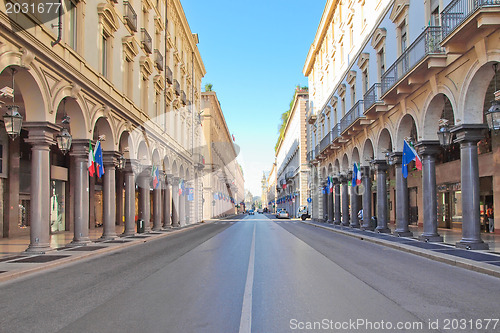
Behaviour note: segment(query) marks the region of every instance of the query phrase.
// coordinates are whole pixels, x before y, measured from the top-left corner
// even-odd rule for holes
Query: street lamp
[[[486,113],[485,113],[489,129],[495,132],[496,134],[500,129],[500,101],[494,99],[491,106]],[[496,83],[497,79],[497,63],[496,63],[492,66],[494,66],[495,76],[495,96],[497,92],[497,87]]]
[[[118,158],[117,160],[118,164],[118,169],[123,170],[125,168],[126,164],[126,159],[122,153]]]
[[[14,86],[15,87],[14,75],[16,71],[14,68],[11,68],[12,72],[12,101],[13,105],[7,105],[7,113],[3,116],[4,124],[7,133],[12,140],[13,140],[20,135],[23,119],[19,111],[19,106],[15,105],[14,106],[15,98]]]
[[[437,133],[440,145],[445,148],[445,149],[449,147],[452,143],[453,134],[451,132],[448,124],[448,120],[444,119],[440,119],[439,123],[440,123],[439,131]]]
[[[63,116],[62,125],[63,127],[60,133],[56,136],[56,140],[58,148],[61,150],[64,155],[70,150],[72,142],[72,137],[67,128],[69,125],[70,121],[70,117],[67,116],[65,112],[65,107],[66,99],[64,99],[63,102]]]
[[[394,164],[394,160],[393,157],[391,153],[392,152],[388,150],[387,152],[386,150],[385,157],[386,162],[388,165],[392,165]]]

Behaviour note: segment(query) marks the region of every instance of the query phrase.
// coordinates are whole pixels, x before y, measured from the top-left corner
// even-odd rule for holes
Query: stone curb
[[[29,268],[0,274],[0,283],[8,282],[8,281],[19,278],[39,272],[51,269],[60,266],[69,264],[105,254],[117,251],[128,247],[132,247],[137,245],[156,240],[175,234],[202,226],[207,223],[197,223],[178,229],[170,229],[171,231],[159,234],[154,234],[147,238],[141,239],[129,239],[132,241],[122,244],[118,244],[94,251],[70,256],[70,257],[57,260],[37,265],[36,267]],[[47,256],[57,253],[64,253],[64,251],[51,251]],[[94,246],[100,244],[100,242],[90,243]],[[128,238],[122,237],[120,239],[126,239]]]
[[[320,225],[302,220],[302,223],[327,230],[362,240],[364,240],[398,250],[417,255],[436,261],[459,267],[489,275],[500,279],[500,267],[496,268],[489,264],[468,259],[454,256],[443,253],[439,253],[425,249],[416,248],[409,245],[401,244],[371,237],[366,237],[348,232],[342,230]]]

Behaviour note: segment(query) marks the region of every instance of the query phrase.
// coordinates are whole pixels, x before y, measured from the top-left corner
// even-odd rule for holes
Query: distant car
[[[276,216],[276,218],[288,218],[286,219],[290,218],[289,214],[286,210],[282,209],[283,210],[279,210]]]
[[[301,206],[299,209],[298,218],[299,216],[302,220],[303,222],[306,218],[310,218],[310,214],[308,212],[308,207],[306,206]]]
[[[254,215],[254,210],[249,210],[248,213],[250,215]]]
[[[256,211],[260,214],[264,213],[263,212],[263,209],[259,209]]]

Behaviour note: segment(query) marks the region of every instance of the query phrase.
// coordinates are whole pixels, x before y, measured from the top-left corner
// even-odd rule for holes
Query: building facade
[[[125,236],[135,233],[135,219],[143,219],[145,231],[197,222],[201,220],[200,178],[202,165],[194,150],[201,142],[201,124],[194,114],[201,106],[201,82],[205,69],[197,47],[198,36],[191,32],[179,0],[81,1],[63,0],[60,15],[44,16],[38,13],[8,13],[5,0],[0,3],[0,85],[14,88],[14,99],[2,97],[2,103],[16,105],[23,120],[21,132],[14,140],[9,140],[2,128],[2,169],[1,180],[3,217],[1,230],[3,238],[30,233],[31,243],[27,251],[42,252],[49,250],[49,234],[61,231],[74,231],[73,245],[88,244],[88,229],[103,225],[103,239],[116,238],[115,224],[123,224]],[[89,142],[101,141],[105,173],[102,178],[89,177],[87,163]],[[55,136],[66,126],[72,138],[71,150],[65,155],[55,146]],[[67,115],[71,118],[69,124],[62,122]],[[125,168],[121,168],[123,157],[126,161]]]
[[[266,180],[267,190],[267,205],[268,211],[272,213],[276,213],[276,196],[277,192],[276,163],[273,163],[271,170]]]
[[[377,217],[376,231],[389,233],[388,222],[395,222],[395,234],[409,235],[408,224],[423,225],[422,241],[442,241],[437,227],[462,229],[463,238],[456,246],[479,249],[488,248],[481,238],[481,230],[485,230],[485,211],[489,208],[500,209],[500,148],[500,138],[487,125],[485,113],[490,108],[495,92],[496,65],[500,59],[500,5],[497,1],[433,0],[420,1],[408,0],[346,1],[328,0],[313,43],[309,51],[303,71],[309,80],[308,140],[311,144],[308,157],[312,167],[311,180],[314,191],[313,217],[318,220],[354,227],[371,228],[370,220],[373,215]],[[414,144],[422,162],[422,170],[417,170],[413,162],[409,165],[410,171],[407,179],[402,176],[402,153],[405,140]],[[446,122],[454,139],[450,146],[442,147],[438,140],[438,131],[447,131]],[[362,185],[351,187],[352,174],[355,165],[361,169]],[[323,191],[329,179],[333,182],[333,191]],[[363,220],[358,220],[358,212],[363,209]]]
[[[203,123],[204,141],[203,150],[204,152],[206,169],[203,184],[204,211],[203,218],[205,219],[221,217],[237,213],[241,202],[244,201],[244,181],[242,169],[236,159],[239,153],[238,148],[234,143],[226,123],[216,92],[212,91],[202,92],[202,111],[200,115]]]
[[[278,209],[285,209],[289,213],[291,217],[296,217],[300,206],[306,206],[309,195],[308,190],[308,177],[309,169],[307,161],[306,118],[306,107],[308,100],[308,90],[297,87],[294,98],[294,101],[287,121],[283,135],[278,144],[276,152],[277,202]]]

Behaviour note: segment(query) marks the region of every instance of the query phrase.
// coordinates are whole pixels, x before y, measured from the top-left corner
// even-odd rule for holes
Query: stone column
[[[371,171],[369,166],[361,166],[362,178],[362,182],[363,188],[362,199],[363,219],[361,229],[364,230],[374,230],[374,228],[371,224],[372,208],[372,194],[371,189],[372,185],[371,180]]]
[[[477,143],[484,138],[484,131],[487,127],[482,124],[463,124],[453,128],[452,132],[456,134],[456,138],[454,142],[460,143],[461,151],[461,175],[462,197],[462,239],[456,243],[456,247],[477,250],[485,250],[489,249],[489,245],[482,241],[480,231],[480,203],[479,192],[480,194],[478,156]]]
[[[153,229],[154,231],[158,231],[162,229],[162,219],[161,221],[162,207],[163,203],[161,199],[162,186],[161,185],[162,183],[159,178],[156,188],[153,188]]]
[[[124,170],[125,192],[125,206],[124,210],[125,218],[125,227],[124,231],[123,236],[128,236],[135,235],[135,218],[136,214],[135,207],[135,177],[132,165],[136,161],[128,160],[126,166]]]
[[[419,236],[419,239],[423,241],[434,242],[442,242],[444,238],[437,233],[437,195],[436,182],[435,159],[436,155],[441,152],[441,147],[437,141],[421,141],[416,146],[422,158],[423,205],[424,216],[423,229],[423,234]]]
[[[186,199],[185,193],[185,189],[180,196],[179,194],[179,220],[180,226],[185,226],[186,224],[186,206],[185,197]],[[221,203],[221,207],[223,210],[223,207]],[[186,188],[186,184],[184,187]]]
[[[90,244],[89,231],[89,177],[87,164],[88,160],[89,142],[88,140],[73,140],[72,143],[70,155],[74,158],[74,179],[71,179],[71,187],[73,187],[74,195],[73,199],[74,203],[74,236],[73,241],[68,245],[80,246]]]
[[[333,198],[334,196],[333,191],[330,191],[330,187],[327,188],[328,193],[327,195],[327,199],[328,205],[327,203],[328,213],[328,218],[327,223],[333,223],[333,218],[334,220],[333,213],[334,215]]]
[[[163,227],[164,229],[169,227],[172,225],[171,212],[171,203],[172,199],[171,194],[171,184],[169,183],[172,176],[173,175],[167,174],[165,178],[164,187],[164,200],[163,213],[164,211],[163,218]]]
[[[340,178],[341,185],[341,189],[342,211],[342,226],[349,226],[350,222],[349,205],[348,181],[348,177],[346,174],[342,174]]]
[[[334,187],[334,207],[335,205],[334,212],[334,224],[336,225],[340,225],[341,223],[341,198],[340,179],[338,175],[333,177]]]
[[[409,229],[408,193],[407,183],[407,179],[403,177],[402,170],[402,152],[393,152],[391,155],[392,160],[395,167],[396,189],[396,228],[393,233],[395,235],[399,237],[410,237],[414,235]]]
[[[177,177],[172,177],[171,183],[172,203],[172,226],[175,227],[179,227],[179,191],[178,193],[179,178]]]
[[[386,172],[388,167],[385,160],[375,160],[374,164],[376,168],[377,176],[377,226],[375,229],[376,232],[381,233],[390,233],[391,231],[387,225],[388,221],[387,212],[387,195]]]
[[[104,170],[103,181],[103,234],[100,239],[111,240],[117,238],[115,225],[116,213],[116,194],[115,173],[117,162],[118,152],[104,152],[103,155]]]
[[[350,227],[355,228],[360,228],[360,225],[358,217],[359,205],[359,198],[358,196],[359,186],[354,184],[351,188],[351,218]]]
[[[54,144],[53,136],[59,129],[57,126],[48,122],[31,122],[23,124],[23,128],[27,129],[29,133],[25,142],[32,145],[31,152],[31,172],[30,207],[31,211],[30,238],[30,245],[25,251],[31,253],[44,253],[51,250],[50,245],[50,146]]]
[[[139,188],[139,214],[138,218],[144,220],[144,232],[151,232],[150,219],[150,191],[151,171],[150,167],[146,166],[142,172],[138,175],[137,180],[137,184]]]

